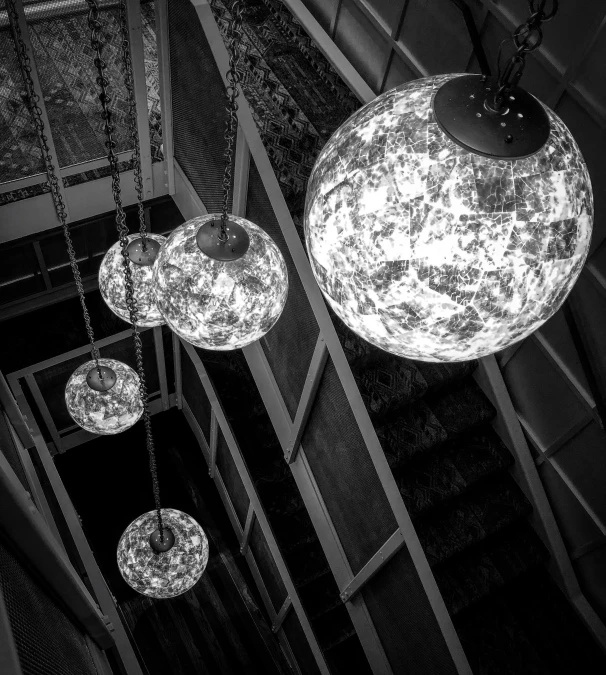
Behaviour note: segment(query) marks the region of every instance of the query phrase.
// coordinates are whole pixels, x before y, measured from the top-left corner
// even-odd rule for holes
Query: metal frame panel
[[[520,423],[494,355],[480,359],[479,368],[474,373],[475,380],[496,408],[498,415],[493,424],[495,430],[505,443],[516,459],[512,474],[534,507],[531,516],[531,522],[551,554],[550,571],[578,612],[595,639],[606,649],[606,628],[595,612],[590,606],[582,592],[534,461],[529,449]],[[558,470],[557,464],[553,461],[554,468]],[[600,530],[605,534],[604,524]]]
[[[156,0],[154,4],[159,75],[162,135],[163,141],[162,146],[164,162],[163,182],[168,194],[173,195],[175,191],[175,170],[173,132],[172,101],[170,78],[170,52],[169,45],[168,0]]]
[[[152,170],[152,160],[149,127],[149,114],[147,102],[147,88],[145,68],[140,0],[126,0],[127,15],[134,86],[134,90],[137,118],[137,130],[139,143],[143,184],[143,199],[151,199],[154,195],[154,188]]]
[[[103,650],[114,646],[114,639],[103,615],[44,520],[2,453],[0,453],[0,524],[4,532],[28,562],[63,602],[78,622],[90,636]]]
[[[239,125],[244,132],[252,155],[315,316],[372,461],[404,538],[419,578],[436,618],[448,650],[458,673],[471,673],[468,662],[390,469],[331,320],[268,157],[247,102],[241,96],[238,113]],[[290,465],[338,584],[341,590],[354,578],[302,450],[296,461]],[[254,344],[243,350],[284,450],[287,446],[292,431],[290,419],[266,359],[259,346]],[[379,638],[360,595],[347,605],[356,629],[375,672],[392,672]],[[220,72],[227,73],[229,57],[210,8],[203,0],[192,1]],[[375,96],[358,75],[354,92],[363,100],[369,100]],[[336,54],[333,44],[330,59]],[[298,19],[305,25],[304,19],[297,15]]]
[[[162,410],[165,411],[170,407],[168,387],[167,383],[166,364],[164,351],[162,327],[158,326],[153,328],[154,343],[160,390],[162,406]]]
[[[0,671],[5,675],[23,675],[14,641],[9,617],[6,608],[2,591],[0,588]]]
[[[50,153],[50,159],[54,169],[55,175],[60,178],[57,182],[57,187],[66,206],[67,223],[70,221],[70,215],[63,183],[60,177],[61,176],[58,158],[53,138],[51,127],[45,105],[44,96],[41,88],[34,55],[30,39],[29,32],[23,6],[23,0],[14,0],[15,8],[18,15],[19,27],[29,59],[29,65],[31,69],[31,77],[33,82],[34,90],[38,98],[36,105],[40,109],[46,140]],[[15,33],[12,24],[13,19],[9,11],[9,20],[11,24],[11,31],[13,34],[13,40]],[[55,218],[55,225],[61,224],[53,207],[53,211]],[[25,77],[25,73],[21,74]]]
[[[213,385],[194,347],[188,343],[181,341],[182,346],[192,361],[210,404],[213,412],[249,498],[250,502],[248,521],[252,530],[252,510],[264,536],[284,585],[291,600],[319,669],[323,675],[329,675],[330,672],[288,569],[282,555],[243,457]],[[207,460],[210,464],[211,452],[184,396],[184,411],[188,420],[192,426],[202,446],[206,448]],[[230,499],[226,492],[231,509],[230,518],[240,541],[244,542],[245,528],[241,527]],[[271,608],[270,615],[274,621],[275,610],[267,593],[267,599]],[[220,478],[219,470],[215,470],[214,479]],[[250,549],[246,547],[246,558],[251,555]]]

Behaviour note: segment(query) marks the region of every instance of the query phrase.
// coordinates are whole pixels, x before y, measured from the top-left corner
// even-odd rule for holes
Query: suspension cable
[[[241,29],[243,8],[241,0],[236,0],[231,7],[232,20],[230,23],[228,32],[229,42],[228,46],[229,60],[229,69],[226,74],[227,84],[227,103],[226,108],[228,115],[225,125],[224,137],[227,144],[224,155],[225,159],[225,165],[222,186],[223,193],[222,202],[221,229],[219,237],[220,241],[226,242],[228,238],[226,227],[228,219],[228,202],[232,181],[233,146],[237,131],[237,115],[238,105],[236,100],[239,94],[238,86],[241,81],[237,68],[240,58],[238,47],[242,37]]]
[[[19,64],[21,69],[25,91],[23,98],[32,118],[44,162],[53,203],[62,228],[66,244],[71,268],[78,293],[86,330],[91,349],[91,355],[101,381],[103,381],[103,375],[99,363],[100,354],[95,342],[94,334],[89,313],[87,308],[84,290],[70,231],[67,221],[67,210],[59,184],[59,178],[56,174],[52,156],[45,130],[43,117],[39,102],[40,98],[36,92],[32,72],[32,68],[27,48],[22,33],[18,14],[14,0],[7,0],[7,6],[9,21]]]
[[[530,14],[524,23],[517,27],[510,38],[503,41],[499,48],[497,59],[497,85],[492,102],[488,105],[496,112],[502,109],[508,96],[518,83],[524,71],[526,56],[540,46],[543,40],[542,23],[549,21],[554,17],[558,9],[558,0],[551,0],[551,11],[545,10],[548,0],[528,0],[528,7]],[[513,43],[515,50],[503,68],[501,59],[503,47],[510,39]]]
[[[136,365],[139,378],[139,392],[144,409],[143,416],[149,461],[158,526],[161,542],[164,538],[164,529],[161,511],[160,495],[156,460],[143,358],[143,347],[141,337],[136,323],[138,310],[134,290],[133,278],[128,251],[128,229],[121,196],[120,176],[117,157],[114,151],[116,143],[113,137],[112,112],[110,107],[111,99],[108,90],[109,81],[104,73],[107,67],[102,55],[104,44],[102,40],[102,25],[99,19],[99,8],[97,0],[86,0],[89,8],[88,23],[91,35],[91,46],[95,54],[94,62],[97,72],[96,81],[100,88],[99,99],[101,103],[103,124],[106,141],[107,157],[111,172],[112,193],[116,207],[116,224],[120,242],[125,282],[126,302],[129,314],[136,357]]]

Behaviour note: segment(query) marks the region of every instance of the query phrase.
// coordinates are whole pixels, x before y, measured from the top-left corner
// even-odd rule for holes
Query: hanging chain
[[[134,82],[127,15],[126,0],[119,0],[118,4],[119,14],[119,22],[121,33],[121,40],[122,58],[124,81],[127,94],[129,126],[133,151],[133,167],[134,181],[138,204],[139,229],[143,250],[146,251],[146,228],[143,201],[143,182],[141,166],[141,157],[137,121],[137,114],[136,99],[134,89]]]
[[[503,69],[501,65],[502,46],[510,40],[504,40],[500,45],[497,60],[498,73],[497,78],[497,88],[494,95],[493,108],[496,112],[502,109],[506,98],[517,85],[523,73],[527,54],[535,50],[541,45],[543,38],[541,25],[554,17],[558,9],[558,0],[551,0],[551,10],[546,13],[545,8],[548,0],[528,0],[528,7],[530,14],[526,21],[517,27],[511,37],[515,50]]]
[[[111,100],[107,88],[110,82],[104,74],[107,66],[102,56],[102,52],[104,44],[101,39],[102,25],[99,19],[99,8],[97,0],[86,0],[89,8],[88,23],[91,33],[91,45],[95,54],[94,63],[98,74],[96,81],[100,88],[99,100],[102,106],[102,116],[106,141],[107,157],[111,172],[112,192],[116,208],[116,224],[118,232],[124,269],[126,302],[129,313],[136,356],[136,363],[139,380],[139,390],[141,401],[144,407],[143,417],[146,435],[146,439],[158,526],[162,541],[164,529],[161,512],[160,495],[154,444],[143,360],[143,344],[136,324],[138,311],[134,290],[134,285],[128,250],[128,228],[121,198],[120,176],[118,168],[118,160],[114,150],[116,143],[113,137],[112,112],[110,106]]]
[[[229,28],[229,42],[228,46],[229,60],[229,69],[226,74],[227,84],[227,104],[226,108],[228,115],[225,125],[224,137],[227,144],[224,155],[225,159],[225,167],[222,185],[223,193],[220,241],[226,242],[228,238],[226,228],[228,217],[228,202],[232,181],[233,146],[237,131],[237,115],[238,105],[236,100],[239,93],[238,86],[241,81],[237,68],[240,58],[238,47],[242,36],[241,29],[243,8],[240,0],[235,0],[231,9],[232,18]]]
[[[32,68],[27,48],[24,41],[14,0],[7,0],[7,8],[16,51],[23,77],[25,92],[23,97],[33,121],[44,161],[51,194],[57,215],[62,227],[74,280],[76,285],[85,323],[85,327],[91,347],[91,353],[101,381],[103,377],[99,362],[100,355],[96,346],[90,316],[87,309],[83,285],[67,220],[67,211],[59,185],[59,179],[56,174],[52,156],[45,131],[42,110],[38,104],[40,99],[35,90],[32,73]]]

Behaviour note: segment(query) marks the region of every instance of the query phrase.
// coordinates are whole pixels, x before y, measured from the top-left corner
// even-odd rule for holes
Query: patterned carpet
[[[60,166],[67,166],[102,157],[105,153],[102,123],[99,110],[98,92],[86,13],[76,12],[31,23],[29,30],[42,90]],[[9,31],[0,30],[0,182],[5,182],[43,171],[37,139],[21,97],[22,80]],[[105,43],[103,53],[106,62],[114,115],[116,152],[129,150],[126,95],[121,68],[119,28],[116,9],[106,9],[100,13]],[[145,66],[148,96],[149,122],[153,162],[162,160],[160,147],[162,140],[154,9],[153,2],[141,3]],[[0,195],[0,204],[36,195],[47,190],[46,186],[36,185]],[[72,175],[64,180],[66,187],[108,175],[109,169],[105,168]],[[128,164],[122,163],[121,170],[129,169]]]
[[[606,672],[604,658],[547,572],[549,554],[527,520],[532,507],[508,472],[515,460],[491,428],[495,410],[472,379],[476,362],[448,365],[417,362],[388,355],[360,339],[333,316],[334,323],[402,496],[475,674],[542,675]],[[305,183],[319,150],[339,124],[359,105],[279,0],[250,0],[246,5],[241,65],[244,91],[300,235]],[[259,399],[246,368],[236,357],[210,357],[205,353],[203,359],[214,358],[214,379],[233,424],[244,427],[251,447],[243,447],[277,536],[332,669],[336,672],[366,672],[348,617],[339,602],[331,574],[298,491],[284,463],[272,428],[259,405],[250,406],[250,414],[242,421],[242,391],[248,403]],[[210,1],[224,38],[231,2],[225,0]]]

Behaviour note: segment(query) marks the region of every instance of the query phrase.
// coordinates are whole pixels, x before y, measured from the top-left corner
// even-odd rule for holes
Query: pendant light
[[[125,88],[127,93],[128,123],[133,151],[132,161],[134,182],[138,206],[139,234],[128,236],[128,245],[126,249],[132,274],[133,292],[137,307],[137,326],[142,327],[151,327],[163,325],[164,321],[157,307],[152,289],[153,267],[160,247],[167,239],[163,235],[147,234],[143,201],[143,183],[141,167],[141,157],[137,121],[137,114],[128,29],[126,16],[119,15],[122,41],[122,62]],[[101,263],[99,271],[99,289],[103,299],[112,312],[128,323],[130,320],[123,274],[123,256],[120,242],[116,242],[106,253]]]
[[[181,512],[161,507],[158,476],[144,367],[142,342],[137,326],[138,308],[134,290],[133,268],[129,252],[130,241],[121,199],[120,175],[112,135],[112,114],[107,88],[109,83],[105,75],[106,66],[102,56],[103,43],[100,38],[104,33],[99,17],[98,0],[86,0],[89,7],[88,22],[91,33],[91,44],[95,57],[94,61],[98,76],[97,81],[101,90],[99,97],[102,107],[103,126],[106,137],[107,156],[112,178],[112,193],[116,207],[116,222],[122,259],[122,272],[124,277],[125,299],[131,325],[136,358],[140,400],[143,408],[143,416],[155,504],[155,510],[145,514],[131,523],[120,540],[118,551],[118,564],[125,581],[138,592],[160,598],[172,597],[189,589],[202,575],[208,559],[208,545],[203,531],[195,521]],[[131,65],[125,1],[119,0],[118,4],[123,50],[128,50],[125,66],[128,70]],[[129,104],[134,105],[134,90],[132,86],[132,72],[125,79]]]
[[[132,369],[119,361],[101,358],[96,345],[76,256],[67,221],[67,212],[45,132],[42,112],[38,104],[39,97],[35,90],[30,63],[13,0],[8,0],[7,9],[23,77],[26,95],[25,99],[35,127],[44,160],[53,203],[62,228],[71,267],[79,298],[91,350],[92,359],[78,367],[68,380],[65,392],[66,405],[71,418],[85,430],[99,434],[114,434],[125,430],[137,422],[143,412],[138,393],[138,378]]]
[[[288,290],[288,276],[285,262],[276,244],[260,227],[243,218],[228,214],[228,200],[231,183],[233,148],[237,125],[236,115],[239,77],[236,68],[239,57],[237,47],[240,31],[242,7],[238,0],[232,7],[230,54],[230,68],[228,74],[228,116],[225,133],[227,143],[223,188],[222,213],[192,219],[173,231],[160,251],[154,270],[153,285],[158,308],[169,326],[178,336],[198,347],[214,350],[231,350],[243,347],[259,339],[269,331],[278,319],[286,302]]]
[[[514,34],[515,54],[495,81],[479,75],[442,75],[409,82],[382,95],[359,110],[337,130],[320,153],[309,180],[305,211],[305,238],[313,273],[330,306],[353,331],[378,347],[401,356],[426,361],[463,361],[494,353],[529,335],[557,311],[574,285],[587,257],[592,229],[593,203],[590,179],[583,157],[569,130],[555,113],[518,86],[527,53],[537,48],[542,38],[541,22],[553,17],[544,13],[544,0]]]
[[[89,432],[102,435],[117,434],[133,426],[143,415],[143,407],[139,394],[139,378],[133,369],[118,361],[112,359],[98,358],[98,364],[94,361],[87,362],[78,367],[70,377],[66,386],[65,395],[66,404],[69,414],[78,425]]]
[[[133,282],[133,290],[137,304],[137,326],[142,327],[150,327],[159,326],[165,323],[163,318],[156,304],[152,288],[153,267],[159,250],[167,238],[161,235],[143,232],[139,234],[128,236],[127,252],[132,270]],[[120,242],[116,242],[109,248],[102,261],[99,271],[99,289],[102,297],[109,308],[118,316],[125,321],[129,322],[129,316],[122,268],[123,262]]]
[[[126,529],[120,539],[117,550],[117,560],[119,569],[125,581],[136,591],[147,596],[160,599],[171,598],[190,590],[201,577],[207,565],[209,554],[208,540],[201,526],[189,515],[174,509],[162,509],[161,513],[165,527],[171,534],[170,541],[175,543],[166,551],[155,551],[149,540],[154,537],[158,540],[156,511],[151,511],[135,519]]]

